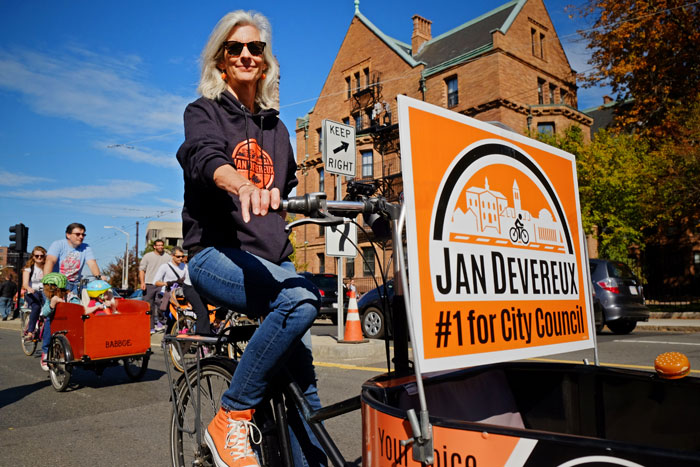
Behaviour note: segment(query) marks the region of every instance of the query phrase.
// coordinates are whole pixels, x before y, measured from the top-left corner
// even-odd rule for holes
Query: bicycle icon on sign
[[[523,244],[529,244],[529,234],[523,226],[522,220],[522,214],[518,214],[518,217],[515,222],[515,226],[510,228],[509,233],[510,239],[512,243],[516,243],[521,240]]]

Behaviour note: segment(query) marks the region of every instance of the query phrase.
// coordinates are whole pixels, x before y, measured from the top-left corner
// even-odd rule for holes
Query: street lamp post
[[[105,229],[113,229],[117,230],[126,235],[126,243],[125,258],[124,265],[122,273],[122,289],[128,289],[128,278],[129,262],[128,264],[129,256],[129,233],[117,227],[113,226],[104,226]]]

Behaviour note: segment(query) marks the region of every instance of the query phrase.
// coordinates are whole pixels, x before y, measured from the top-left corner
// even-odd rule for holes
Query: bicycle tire
[[[518,231],[516,227],[511,227],[509,231],[509,236],[512,243],[517,243],[520,237]]]
[[[188,389],[188,379],[183,375],[177,383],[176,393],[177,407],[171,411],[170,432],[170,448],[172,465],[178,467],[197,465],[205,467],[214,466],[213,459],[204,439],[204,431],[219,409],[222,395],[228,389],[236,365],[233,361],[215,357],[202,360],[200,378],[201,410],[200,426],[195,428],[201,431],[201,445],[197,444],[196,433],[187,433],[179,429],[179,423],[185,430],[194,431],[196,423],[195,415],[197,395],[196,368],[190,368],[187,373],[191,387]],[[256,409],[253,420],[263,434],[261,444],[256,448],[261,466],[276,467],[281,465],[277,439],[276,426],[271,416],[270,402],[265,402],[261,408]]]
[[[141,380],[147,370],[150,357],[149,353],[139,356],[125,357],[123,360],[123,366],[126,374],[131,381],[137,381]]]
[[[21,311],[21,325],[20,334],[22,349],[24,354],[28,356],[32,356],[36,350],[37,344],[38,343],[37,339],[27,340],[25,333],[26,328],[29,317],[29,312]]]
[[[529,243],[529,235],[527,231],[523,229],[521,233],[521,239],[524,245]]]
[[[51,383],[57,392],[63,392],[68,386],[71,376],[72,368],[69,362],[72,360],[72,351],[68,342],[65,336],[59,334],[52,336],[49,349],[48,359],[54,363],[48,363]]]

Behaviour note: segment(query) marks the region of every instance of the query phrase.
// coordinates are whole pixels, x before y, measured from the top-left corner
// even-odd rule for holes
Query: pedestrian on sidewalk
[[[13,314],[13,299],[17,291],[17,286],[15,278],[15,272],[11,269],[7,269],[3,272],[2,279],[2,283],[0,283],[0,312],[2,315],[2,320],[6,321],[9,316]],[[13,315],[11,319],[15,319]]]

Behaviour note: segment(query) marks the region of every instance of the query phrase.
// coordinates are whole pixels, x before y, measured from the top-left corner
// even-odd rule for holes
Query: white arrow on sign
[[[357,226],[352,223],[345,223],[338,226],[325,227],[326,255],[334,257],[353,257],[357,256]]]
[[[355,135],[355,127],[339,123],[327,119],[323,121],[323,147],[322,147],[325,170],[328,173],[353,177],[356,175],[356,158]]]

